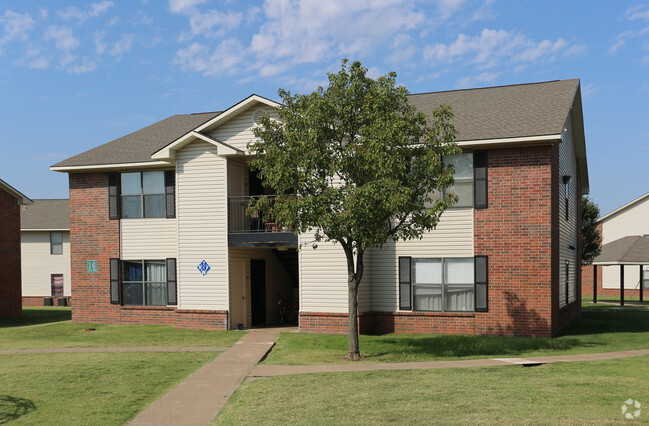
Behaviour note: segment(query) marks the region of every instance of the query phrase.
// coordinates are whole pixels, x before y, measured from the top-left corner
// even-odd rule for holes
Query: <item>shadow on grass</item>
[[[591,307],[583,308],[581,316],[560,333],[560,336],[576,336],[580,335],[629,332],[649,332],[649,310],[638,309],[630,306],[627,308],[596,306],[598,307]]]
[[[8,317],[0,319],[0,328],[23,326],[59,322],[71,320],[71,308],[66,308],[57,307],[55,308],[24,308],[20,317]]]
[[[576,339],[561,339],[539,338],[489,336],[440,335],[421,337],[404,337],[392,338],[384,336],[373,342],[362,341],[366,357],[371,358],[400,353],[414,356],[423,355],[445,358],[500,355],[515,355],[532,351],[543,350],[560,351],[583,345],[584,344]]]
[[[0,424],[5,424],[16,420],[22,416],[28,414],[36,409],[36,405],[30,400],[24,398],[20,398],[7,395],[0,395]]]

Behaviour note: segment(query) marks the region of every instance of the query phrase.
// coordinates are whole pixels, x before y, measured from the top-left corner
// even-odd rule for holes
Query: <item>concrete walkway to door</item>
[[[279,329],[262,329],[252,331],[214,360],[200,369],[127,424],[134,425],[209,425],[235,390],[248,375],[252,369],[271,349],[279,337]]]

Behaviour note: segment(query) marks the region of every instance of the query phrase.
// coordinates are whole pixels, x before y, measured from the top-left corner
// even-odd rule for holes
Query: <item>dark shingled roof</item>
[[[148,162],[153,161],[150,155],[187,133],[220,114],[220,112],[205,113],[177,115],[172,116],[139,130],[72,157],[53,165],[52,167],[63,167]]]
[[[458,132],[457,141],[483,140],[552,135],[561,134],[579,84],[577,79],[505,86],[415,94],[409,96],[409,101],[421,111],[430,116],[434,108],[442,104],[451,105],[455,116],[453,122]],[[90,166],[153,161],[151,155],[180,137],[220,114],[219,112],[185,115],[175,115],[159,122],[53,165],[52,167]]]
[[[442,104],[451,105],[455,116],[453,123],[458,131],[456,141],[463,141],[553,135],[561,134],[579,84],[577,79],[525,84],[418,94],[409,95],[409,102],[425,113],[430,116],[433,109]]]
[[[21,206],[21,230],[29,229],[36,230],[70,229],[69,210],[69,199],[34,199],[34,205]]]
[[[594,264],[619,264],[628,263],[633,264],[644,263],[649,264],[649,238],[640,236],[627,236],[603,245],[600,255],[594,259]]]

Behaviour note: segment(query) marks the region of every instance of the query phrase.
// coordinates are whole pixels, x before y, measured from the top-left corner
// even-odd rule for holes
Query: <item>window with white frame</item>
[[[413,258],[411,262],[411,272],[413,299],[413,309],[417,311],[462,312],[474,312],[474,258]]]
[[[146,172],[121,173],[121,218],[160,218],[165,217],[165,176],[164,171],[152,171]]]
[[[63,236],[62,232],[50,232],[50,253],[58,255],[63,254]]]
[[[167,288],[166,265],[165,260],[132,260],[128,261],[124,260],[122,263],[122,300],[124,305],[159,306],[163,306],[167,305]]]

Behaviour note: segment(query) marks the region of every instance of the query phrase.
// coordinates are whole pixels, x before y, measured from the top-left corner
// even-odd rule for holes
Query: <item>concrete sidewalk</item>
[[[446,368],[473,367],[504,366],[508,365],[529,366],[560,362],[573,362],[612,359],[649,355],[649,349],[616,352],[550,356],[527,358],[499,358],[443,361],[388,363],[366,363],[305,366],[261,365],[255,366],[250,373],[250,377],[265,377],[287,375],[317,373],[363,371],[394,370],[429,369]]]
[[[100,347],[96,348],[79,348],[27,349],[4,350],[0,350],[0,355],[15,354],[27,354],[50,353],[87,353],[110,352],[221,352],[230,349],[229,347]]]
[[[279,331],[252,331],[213,361],[200,369],[127,424],[134,425],[209,425],[232,394],[240,384],[249,374],[252,369],[271,349],[279,336]]]

